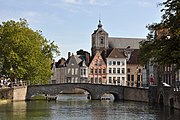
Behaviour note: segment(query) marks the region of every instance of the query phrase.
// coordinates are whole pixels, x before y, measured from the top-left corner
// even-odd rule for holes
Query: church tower
[[[91,50],[93,57],[96,53],[96,51],[99,51],[100,53],[104,50],[107,50],[108,48],[108,34],[102,27],[101,20],[99,20],[99,22],[97,30],[94,30],[94,33],[92,35],[92,46]]]

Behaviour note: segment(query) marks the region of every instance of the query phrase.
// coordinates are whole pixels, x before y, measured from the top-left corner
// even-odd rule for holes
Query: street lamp
[[[136,69],[137,75],[136,87],[138,88],[138,69],[139,71],[138,67],[138,65]]]

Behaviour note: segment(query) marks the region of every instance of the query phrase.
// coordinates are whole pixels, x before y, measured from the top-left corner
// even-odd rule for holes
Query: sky
[[[58,45],[60,52],[61,56],[55,56],[54,58],[56,61],[62,57],[67,58],[68,52],[71,52],[75,54],[78,50],[82,49],[91,53],[91,35],[97,28],[98,22],[100,18],[104,30],[108,32],[110,37],[115,37],[138,38],[146,38],[148,31],[146,27],[149,24],[160,22],[162,13],[159,11],[162,9],[160,5],[159,7],[157,3],[161,3],[165,0],[0,0],[0,23],[10,20],[18,21],[20,18],[24,18],[28,21],[29,25],[34,31],[41,30],[44,37]]]

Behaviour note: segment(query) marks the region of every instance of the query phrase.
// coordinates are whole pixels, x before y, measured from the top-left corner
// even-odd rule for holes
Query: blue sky
[[[104,29],[108,32],[110,37],[125,37],[132,38],[130,37],[141,38],[146,38],[148,31],[146,28],[146,25],[156,22],[160,22],[161,18],[161,14],[160,12],[161,6],[157,7],[157,4],[162,2],[165,0],[0,0],[0,22],[11,20],[19,20],[19,18],[24,18],[29,22],[29,27],[35,30],[41,30],[44,37],[50,40],[55,42],[59,47],[60,53],[61,51],[61,56],[54,58],[57,60],[62,57],[67,58],[67,53],[71,52],[75,53],[77,50],[82,49],[90,52],[91,44],[91,35],[97,27],[99,18],[101,18],[102,23]]]

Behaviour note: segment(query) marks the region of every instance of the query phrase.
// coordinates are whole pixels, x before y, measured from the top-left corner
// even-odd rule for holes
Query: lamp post
[[[137,75],[136,87],[138,88],[138,69],[139,71],[138,67],[138,65],[136,69]]]

